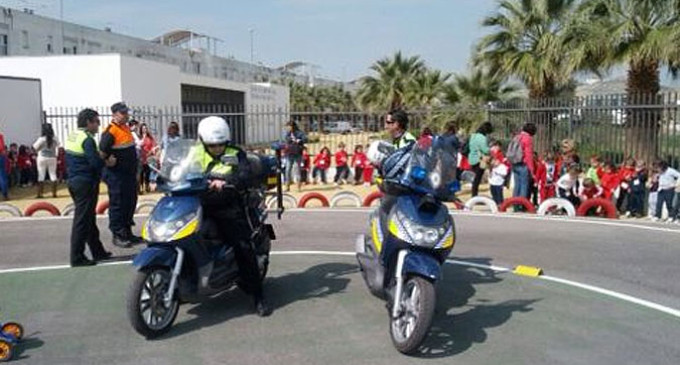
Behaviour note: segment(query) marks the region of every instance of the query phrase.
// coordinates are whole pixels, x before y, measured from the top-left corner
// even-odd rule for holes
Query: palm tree
[[[383,58],[372,65],[370,69],[376,73],[376,76],[368,76],[361,79],[361,85],[358,94],[358,100],[360,105],[366,109],[375,110],[387,110],[405,106],[406,99],[409,87],[413,82],[416,76],[423,72],[426,69],[424,63],[419,56],[405,57],[399,50],[392,58]]]
[[[495,74],[477,67],[470,75],[459,75],[455,76],[455,87],[461,100],[473,105],[482,106],[490,102],[495,102],[507,99],[511,94],[518,89],[514,86],[505,84],[504,79]]]
[[[581,10],[584,20],[574,28],[579,30],[580,36],[574,37],[573,43],[582,44],[585,49],[600,49],[606,52],[605,68],[622,63],[627,63],[627,98],[629,103],[641,104],[660,103],[662,98],[658,95],[660,88],[660,69],[666,65],[675,76],[680,65],[680,48],[677,44],[680,40],[680,3],[676,0],[592,0],[584,3]],[[660,115],[656,109],[632,109],[628,115],[627,128],[628,149],[627,153],[649,161],[656,157],[658,150],[658,120]],[[604,39],[599,35],[606,34]]]
[[[482,38],[478,45],[478,51],[475,57],[475,64],[486,66],[493,74],[499,74],[502,78],[515,77],[521,80],[529,90],[529,97],[533,100],[554,96],[556,89],[570,80],[574,72],[586,67],[587,58],[584,53],[568,48],[565,38],[565,31],[578,4],[576,0],[502,0],[499,4],[499,12],[482,20],[483,26],[493,28],[494,32]]]
[[[447,80],[452,76],[439,70],[425,70],[414,77],[405,92],[404,98],[408,107],[423,109],[429,109],[443,104],[445,96]]]

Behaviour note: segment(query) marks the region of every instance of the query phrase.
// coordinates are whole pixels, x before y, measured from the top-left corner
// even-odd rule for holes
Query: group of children
[[[637,161],[633,158],[627,158],[619,167],[610,161],[604,161],[598,156],[591,156],[589,168],[585,172],[580,168],[578,158],[574,159],[572,154],[558,155],[553,152],[545,152],[542,157],[534,156],[535,174],[532,197],[535,204],[539,204],[544,200],[555,197],[567,199],[576,207],[586,200],[596,198],[602,198],[613,202],[620,213],[630,217],[639,217],[648,216],[655,220],[661,220],[664,206],[668,212],[667,221],[680,221],[680,173],[662,160],[654,161],[650,171],[644,161]],[[511,173],[511,164],[502,154],[500,142],[494,142],[490,147],[491,167],[489,182],[493,199],[500,204],[503,200],[503,187],[508,186]],[[648,208],[645,213],[645,202]]]
[[[358,185],[371,186],[373,179],[374,170],[364,151],[364,146],[360,145],[355,146],[353,154],[351,156],[347,153],[345,143],[341,142],[338,145],[338,149],[333,155],[329,148],[325,146],[311,159],[306,147],[303,148],[302,161],[300,165],[300,174],[302,183],[306,184],[310,183],[310,167],[312,168],[311,179],[311,184],[327,184],[328,171],[331,167],[333,162],[335,163],[335,174],[332,180],[336,186],[349,183],[353,179],[353,184]]]
[[[7,150],[7,157],[4,168],[9,178],[9,187],[29,187],[35,185],[38,179],[37,160],[37,153],[32,146],[20,145],[12,142]],[[63,182],[66,178],[65,153],[64,148],[59,148],[57,159],[57,171],[58,181]]]

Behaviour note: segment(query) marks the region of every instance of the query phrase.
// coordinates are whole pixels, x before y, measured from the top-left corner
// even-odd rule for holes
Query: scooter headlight
[[[190,235],[197,229],[198,223],[197,214],[192,213],[179,219],[168,222],[155,221],[152,217],[148,222],[143,233],[144,238],[152,242],[167,242],[180,239]]]
[[[446,227],[430,227],[419,224],[408,218],[397,210],[390,221],[389,228],[392,234],[393,234],[402,241],[409,242],[419,246],[431,247],[437,245],[447,233]]]

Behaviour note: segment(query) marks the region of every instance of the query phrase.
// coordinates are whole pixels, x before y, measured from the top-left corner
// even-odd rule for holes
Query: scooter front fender
[[[161,266],[173,268],[177,255],[176,251],[172,247],[150,246],[141,251],[133,260],[132,265],[139,271],[148,267]]]
[[[437,259],[430,255],[421,252],[411,251],[405,256],[402,272],[402,276],[417,275],[433,281],[439,280],[441,276],[441,265]]]

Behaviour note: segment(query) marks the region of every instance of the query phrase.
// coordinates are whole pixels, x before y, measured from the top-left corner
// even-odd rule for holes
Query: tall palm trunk
[[[628,112],[629,120],[627,124],[627,133],[626,154],[648,162],[652,161],[658,156],[660,110],[652,106],[662,103],[662,98],[658,93],[660,88],[659,77],[659,64],[657,60],[652,59],[630,60],[628,73],[627,84],[628,105],[648,105],[653,107],[647,108],[630,108]]]

